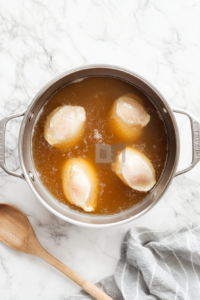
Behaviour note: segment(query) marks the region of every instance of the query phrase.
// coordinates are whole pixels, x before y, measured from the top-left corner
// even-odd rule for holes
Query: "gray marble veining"
[[[170,105],[185,109],[200,117],[200,86],[199,82],[200,66],[200,1],[164,1],[152,0],[148,1],[114,0],[107,1],[89,0],[59,0],[55,1],[39,0],[35,1],[27,0],[0,0],[0,119],[15,112],[23,110],[42,87],[55,76],[71,68],[94,63],[106,63],[125,67],[141,75],[154,84],[165,97]],[[42,245],[59,259],[93,282],[113,273],[119,256],[121,242],[126,231],[132,226],[144,225],[153,228],[173,228],[193,222],[200,223],[200,163],[190,172],[182,176],[175,178],[169,190],[159,203],[149,213],[132,223],[119,227],[103,230],[94,230],[74,226],[62,221],[47,211],[39,202],[33,194],[25,181],[7,175],[0,169],[0,201],[15,205],[25,213],[31,222]],[[7,300],[46,300],[63,300],[70,294],[79,288],[56,270],[37,258],[17,252],[0,243],[0,300]],[[19,164],[17,150],[20,119],[16,119],[8,123],[6,139],[6,159],[8,167],[13,170],[19,170]],[[187,165],[191,158],[190,130],[187,118],[177,116],[181,140],[181,158],[180,167]]]

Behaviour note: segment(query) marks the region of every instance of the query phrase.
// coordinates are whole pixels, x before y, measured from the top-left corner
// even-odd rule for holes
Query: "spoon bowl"
[[[31,254],[36,254],[32,252],[35,249],[29,246],[34,243],[40,245],[30,223],[25,215],[19,210],[13,206],[5,204],[0,204],[0,239],[3,243],[12,248],[18,251],[19,251]]]

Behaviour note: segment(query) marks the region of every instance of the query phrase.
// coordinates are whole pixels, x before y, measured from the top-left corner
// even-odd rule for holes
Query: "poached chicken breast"
[[[61,106],[57,108],[48,116],[45,124],[44,135],[45,138],[50,145],[60,148],[69,148],[75,146],[79,142],[82,137],[85,125],[86,117],[85,109],[81,106],[77,106],[65,105],[66,106]]]
[[[98,183],[96,173],[94,169],[90,163],[86,159],[80,158],[74,158],[67,160],[63,167],[62,174],[63,191],[66,197],[70,203],[79,207],[88,212],[94,211],[96,206],[96,201],[98,190]]]

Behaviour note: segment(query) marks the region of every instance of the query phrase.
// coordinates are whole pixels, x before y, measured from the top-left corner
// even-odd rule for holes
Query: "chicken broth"
[[[146,155],[151,162],[155,170],[156,183],[158,182],[164,169],[167,156],[167,138],[164,124],[158,112],[146,95],[135,87],[128,83],[118,79],[107,77],[92,77],[66,85],[61,89],[48,100],[36,121],[32,141],[32,153],[35,167],[43,184],[50,193],[59,201],[67,206],[71,209],[87,214],[106,215],[118,213],[129,209],[144,199],[151,191],[143,192],[135,190],[123,183],[120,179],[113,171],[110,164],[97,164],[95,161],[95,154],[96,144],[122,144],[128,147],[133,147]],[[98,180],[99,188],[96,209],[92,212],[86,212],[74,205],[70,204],[64,195],[62,181],[62,170],[63,166],[68,159],[78,157],[86,158],[92,165],[95,169]],[[84,133],[82,138],[77,145],[67,149],[60,149],[52,146],[44,139],[44,128],[47,117],[58,107],[64,105],[81,106],[85,109],[86,115],[86,120]],[[117,136],[113,131],[109,119],[113,103],[118,97],[131,93],[135,95],[141,100],[147,112],[150,116],[150,121],[142,130],[142,134],[135,141],[129,142],[123,139],[123,136]]]

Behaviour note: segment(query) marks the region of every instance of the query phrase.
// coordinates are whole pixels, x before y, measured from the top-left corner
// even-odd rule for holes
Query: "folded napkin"
[[[114,275],[106,278],[99,283],[97,285],[115,300],[195,300],[200,299],[200,226],[194,225],[190,225],[175,231],[155,231],[144,228],[132,228],[126,235],[121,250],[121,258],[118,264]],[[78,295],[68,297],[67,300],[90,299],[94,299],[82,290]]]

